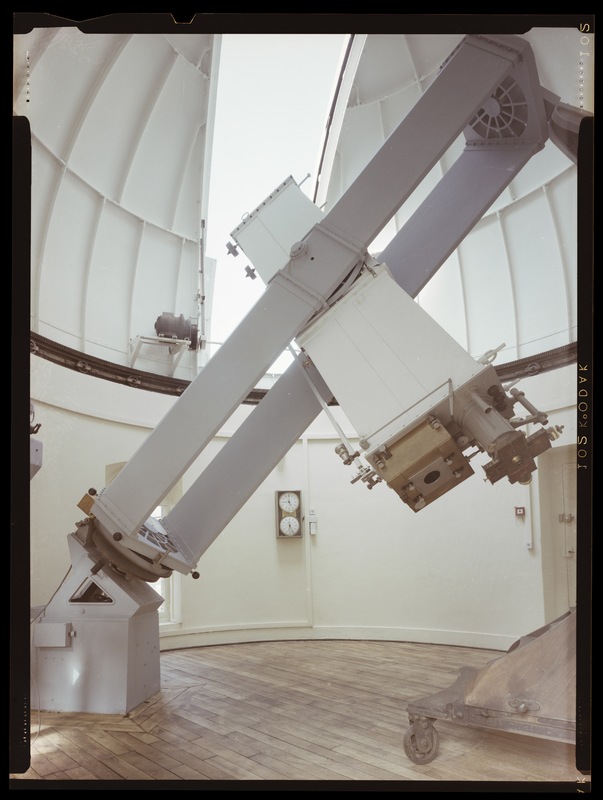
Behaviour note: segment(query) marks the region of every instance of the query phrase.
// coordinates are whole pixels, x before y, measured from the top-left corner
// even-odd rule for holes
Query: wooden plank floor
[[[575,748],[568,744],[514,734],[463,727],[444,720],[436,722],[440,742],[438,755],[430,764],[416,765],[405,755],[402,740],[408,726],[407,704],[453,684],[461,666],[480,667],[499,654],[491,651],[447,646],[391,642],[343,641],[291,641],[212,646],[161,653],[162,690],[126,716],[65,713],[31,712],[31,766],[26,773],[11,776],[13,785],[19,781],[94,781],[127,782],[154,781],[185,782],[246,782],[271,781],[391,782],[404,790],[407,782],[504,782],[515,783],[566,782],[574,784],[586,779],[575,767]]]

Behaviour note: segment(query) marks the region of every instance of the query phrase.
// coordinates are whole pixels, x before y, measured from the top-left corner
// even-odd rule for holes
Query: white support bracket
[[[166,338],[167,337],[153,337],[137,336],[129,342],[129,347],[130,353],[129,366],[134,368],[143,345],[148,345],[163,348],[169,356],[170,364],[168,375],[173,377],[185,351],[191,343],[187,340]]]

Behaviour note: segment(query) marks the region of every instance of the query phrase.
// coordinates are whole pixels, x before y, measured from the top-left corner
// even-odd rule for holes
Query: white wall
[[[483,480],[477,457],[472,463],[477,474],[416,515],[382,483],[369,491],[362,482],[352,485],[353,467],[345,467],[333,450],[339,441],[329,420],[323,414],[268,477],[199,561],[200,580],[182,577],[182,622],[162,633],[162,648],[278,638],[364,638],[446,643],[503,650],[521,636],[546,621],[537,479],[529,488],[502,481],[493,486]],[[69,567],[67,537],[83,514],[76,506],[89,487],[103,488],[106,465],[128,460],[175,399],[91,378],[31,356],[31,392],[44,449],[43,467],[31,482],[31,605],[47,604]],[[575,369],[571,367],[528,380],[521,386],[530,400],[550,414],[550,423],[565,425],[562,444],[575,444]],[[276,540],[273,496],[277,489],[301,489],[304,510],[316,509],[318,534],[292,540]],[[182,480],[184,492],[250,408],[241,407]],[[335,409],[347,436],[352,434],[345,416]],[[526,507],[525,519],[516,518],[515,506]]]

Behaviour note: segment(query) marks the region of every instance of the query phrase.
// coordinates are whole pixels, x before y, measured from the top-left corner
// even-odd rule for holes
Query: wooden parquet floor
[[[436,722],[440,748],[434,761],[420,766],[411,761],[403,750],[403,737],[409,725],[407,703],[451,686],[461,666],[480,667],[499,654],[491,651],[435,645],[389,642],[349,641],[291,641],[212,646],[161,653],[162,690],[126,716],[32,711],[30,767],[26,773],[10,776],[10,788],[19,789],[38,781],[90,782],[105,781],[129,789],[148,781],[164,781],[165,788],[190,789],[193,781],[208,789],[207,782],[234,783],[234,788],[263,788],[258,782],[303,782],[326,790],[353,782],[406,792],[415,783],[502,782],[521,785],[519,791],[528,791],[528,783],[567,783],[571,786],[589,780],[576,769],[574,745],[515,734],[460,726],[445,720]]]

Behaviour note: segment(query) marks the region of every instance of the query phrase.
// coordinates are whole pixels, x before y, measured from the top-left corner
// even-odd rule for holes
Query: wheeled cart
[[[481,669],[462,667],[454,684],[447,689],[411,702],[407,707],[410,723],[403,742],[406,755],[416,764],[430,763],[438,753],[439,737],[433,723],[439,719],[465,726],[499,730],[575,744],[576,728],[576,611],[572,609],[553,622],[523,637],[513,644],[504,655],[492,660]]]

